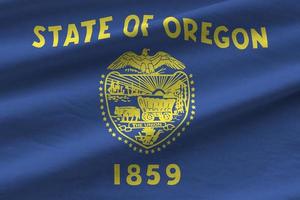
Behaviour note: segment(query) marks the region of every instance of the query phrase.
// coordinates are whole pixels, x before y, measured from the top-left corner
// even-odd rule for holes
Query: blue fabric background
[[[74,1],[1,0],[0,6],[0,200],[82,200],[119,199],[187,199],[220,200],[295,200],[300,199],[300,54],[300,3],[295,0],[225,0],[179,1],[98,1],[94,0]],[[165,150],[148,156],[136,153],[112,137],[105,128],[100,116],[98,92],[100,75],[106,72],[106,67],[122,53],[129,50],[139,53],[144,46],[150,48],[152,53],[161,50],[169,53],[186,64],[188,72],[193,74],[197,89],[196,96],[197,112],[196,119],[185,134]],[[225,25],[230,28],[267,26],[269,49],[248,49],[241,51],[235,48],[222,49],[204,44],[168,39],[160,23],[166,16],[189,17],[199,21],[208,21],[216,25]],[[114,17],[110,30],[112,38],[104,41],[95,41],[86,45],[53,48],[48,45],[40,50],[31,46],[34,39],[33,29],[35,25],[65,25],[110,15]],[[149,186],[145,184],[135,187],[125,185],[113,186],[113,163],[119,163],[123,166],[133,163],[139,163],[144,169],[147,164],[157,163],[164,167],[170,163],[178,163],[182,170],[182,179],[179,185],[170,187],[163,182],[156,186]],[[122,24],[125,17],[130,14],[154,14],[156,22],[149,29],[149,38],[126,38],[122,32]]]

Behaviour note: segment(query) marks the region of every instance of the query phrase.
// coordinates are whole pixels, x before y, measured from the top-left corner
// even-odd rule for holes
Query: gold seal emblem
[[[118,58],[107,68],[110,72],[106,75],[101,76],[99,91],[100,91],[100,104],[101,114],[109,133],[114,137],[123,142],[135,151],[148,154],[158,151],[175,141],[186,129],[195,116],[195,89],[191,74],[187,75],[183,70],[187,67],[181,62],[167,53],[160,51],[152,56],[148,54],[149,49],[143,49],[141,55],[138,55],[133,52],[126,52]]]

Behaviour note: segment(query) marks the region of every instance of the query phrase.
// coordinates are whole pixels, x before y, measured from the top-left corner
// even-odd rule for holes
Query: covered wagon
[[[164,99],[149,97],[140,97],[142,96],[138,97],[138,103],[142,111],[142,119],[145,121],[153,121],[157,118],[161,121],[167,122],[172,120],[173,118],[173,108],[176,100],[172,98]]]

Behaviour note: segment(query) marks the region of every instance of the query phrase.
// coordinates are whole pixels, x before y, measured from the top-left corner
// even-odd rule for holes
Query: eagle
[[[140,73],[150,74],[157,73],[159,73],[155,70],[162,66],[166,66],[177,70],[183,70],[186,66],[181,62],[167,53],[162,51],[157,52],[155,55],[151,56],[147,53],[151,50],[150,49],[144,48],[142,51],[141,55],[137,55],[137,54],[131,51],[126,52],[124,53],[110,65],[109,64],[108,69],[112,70],[116,70],[127,67],[131,67],[135,69]]]

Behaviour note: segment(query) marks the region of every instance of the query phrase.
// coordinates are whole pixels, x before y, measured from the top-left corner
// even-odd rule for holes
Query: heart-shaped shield
[[[160,146],[164,147],[171,142],[170,138],[175,141],[174,133],[178,133],[179,128],[184,129],[186,125],[189,125],[189,120],[184,124],[189,114],[191,94],[191,78],[182,70],[186,67],[182,63],[164,52],[159,52],[153,56],[147,55],[148,51],[144,49],[142,55],[138,56],[132,52],[126,52],[107,68],[113,71],[101,77],[104,79],[100,81],[100,99],[103,118],[110,133],[115,137],[127,144],[135,150],[139,147],[139,151],[148,153],[149,151],[160,150]],[[173,66],[165,62],[161,62],[163,56],[173,61]],[[136,63],[129,63],[135,59]],[[157,56],[159,53],[164,55]]]

